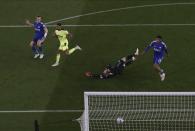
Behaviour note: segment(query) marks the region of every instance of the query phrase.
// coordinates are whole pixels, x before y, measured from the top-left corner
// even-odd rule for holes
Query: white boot
[[[33,58],[35,59],[39,57],[40,54],[35,54]]]
[[[59,65],[59,63],[55,63],[51,66],[54,67],[55,67]]]
[[[137,48],[134,54],[134,55],[138,56],[139,54],[139,49]]]
[[[40,54],[39,58],[42,59],[44,58],[44,54]]]
[[[82,50],[82,48],[78,45],[77,44],[75,48],[79,50]]]
[[[161,74],[160,75],[161,81],[164,81],[166,76],[166,75],[167,74],[163,73]]]

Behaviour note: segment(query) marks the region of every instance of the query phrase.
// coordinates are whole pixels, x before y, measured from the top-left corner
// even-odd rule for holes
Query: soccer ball
[[[124,120],[122,117],[118,117],[116,121],[118,125],[119,124],[123,124]]]

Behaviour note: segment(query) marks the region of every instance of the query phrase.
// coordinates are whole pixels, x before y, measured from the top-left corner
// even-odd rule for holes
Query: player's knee
[[[153,64],[153,68],[157,69],[158,67],[158,65],[157,64]]]
[[[37,42],[37,46],[40,47],[42,46],[43,42],[42,40],[38,40]]]
[[[42,45],[41,41],[40,43],[39,41],[37,44],[38,47],[41,47]]]
[[[154,64],[153,66],[155,70],[159,71],[160,69],[160,68],[159,64]]]

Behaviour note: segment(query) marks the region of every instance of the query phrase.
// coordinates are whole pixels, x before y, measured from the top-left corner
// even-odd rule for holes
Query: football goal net
[[[78,120],[81,126],[82,131],[195,131],[195,92],[84,92],[84,111],[82,116]]]

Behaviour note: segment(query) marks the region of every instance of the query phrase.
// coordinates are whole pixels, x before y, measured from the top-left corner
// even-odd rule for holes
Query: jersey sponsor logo
[[[35,31],[39,31],[40,33],[41,29],[39,29],[35,28]]]
[[[159,52],[163,51],[162,50],[162,47],[160,46],[154,46],[154,51]]]
[[[154,51],[159,52],[161,52],[161,49],[155,48],[154,47]]]

